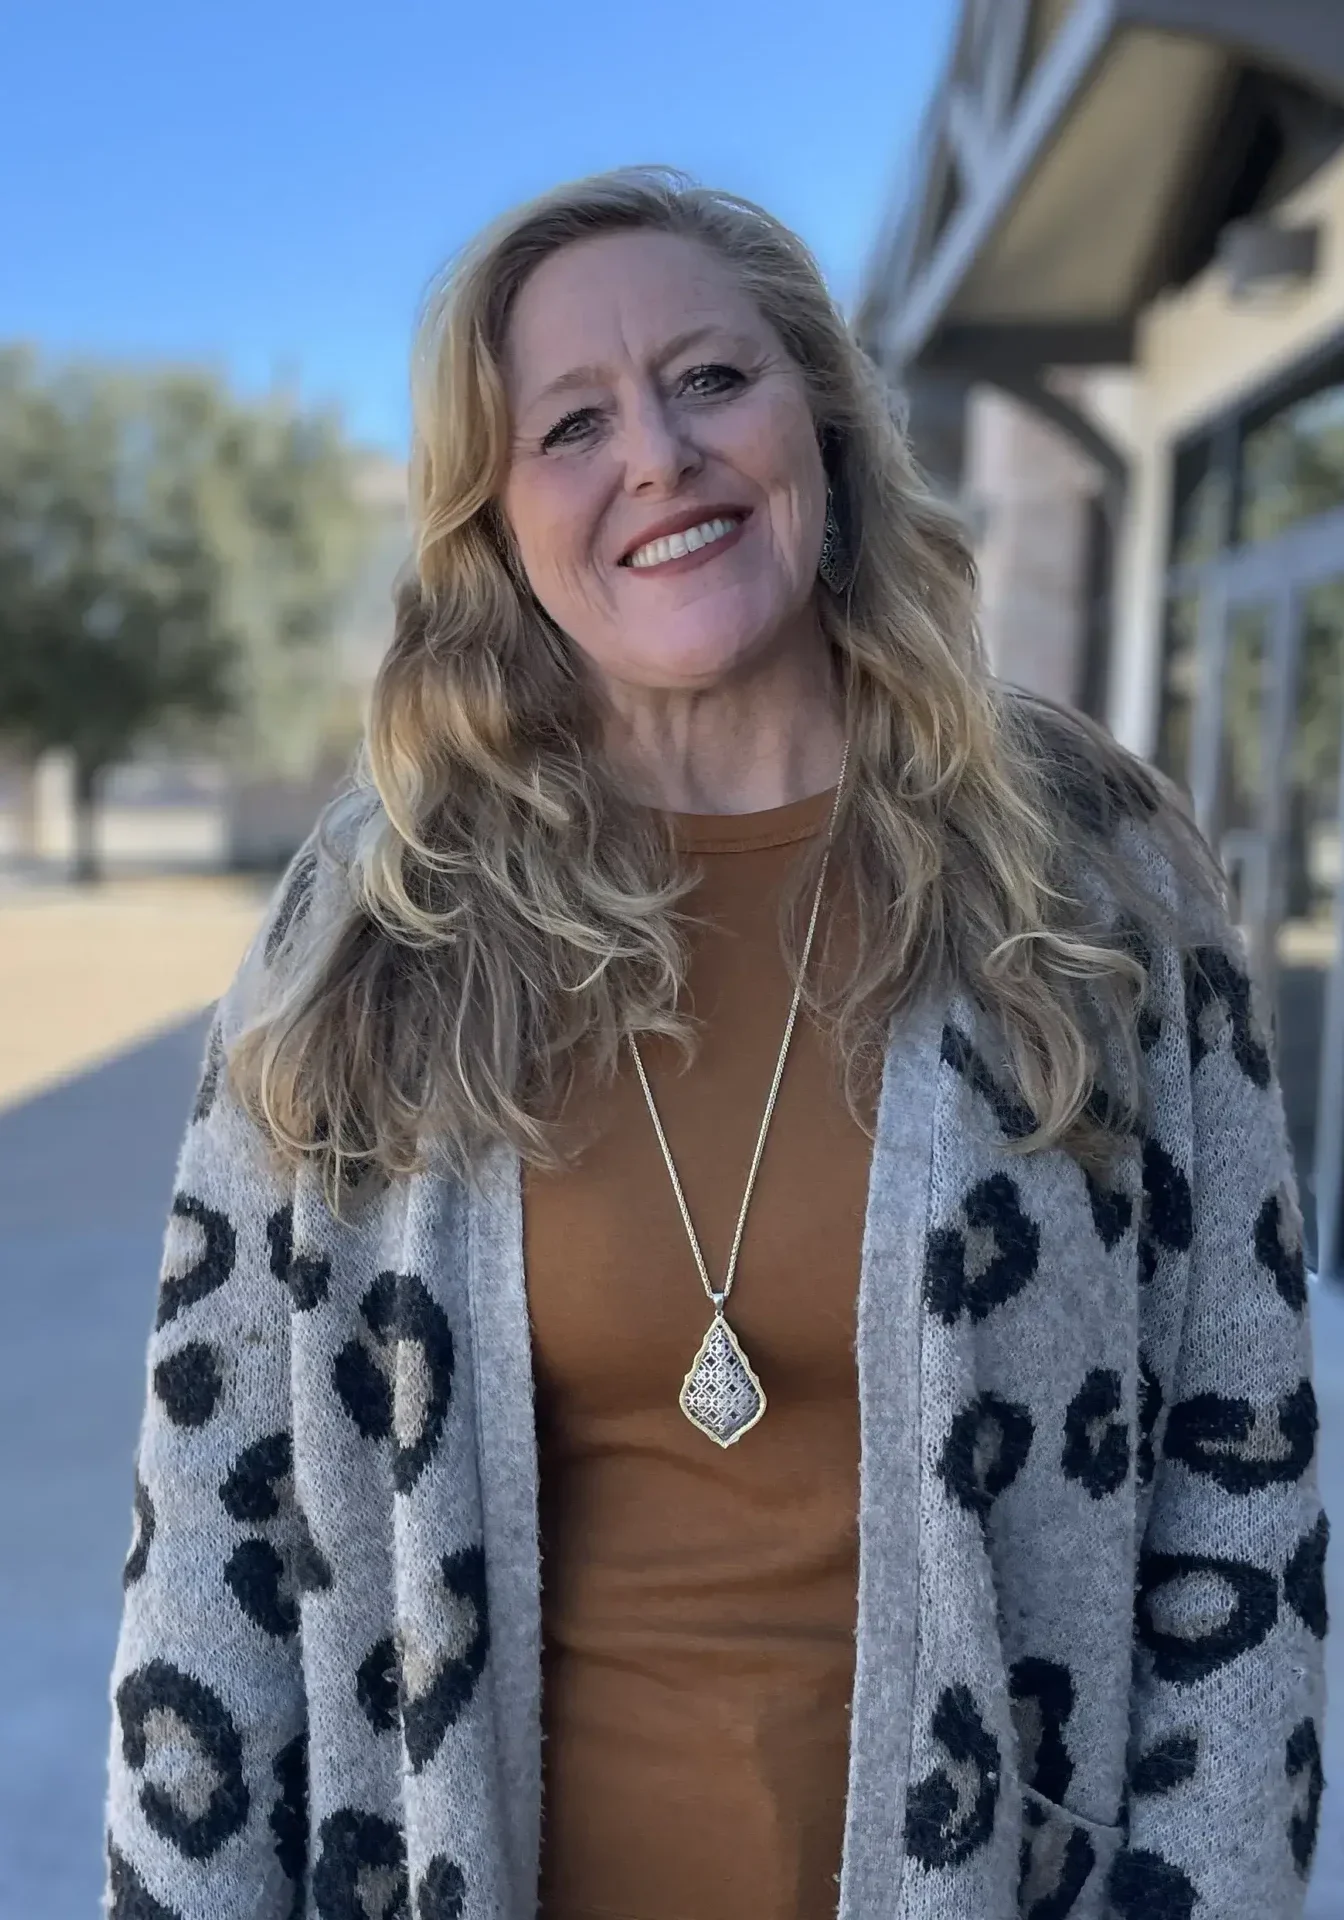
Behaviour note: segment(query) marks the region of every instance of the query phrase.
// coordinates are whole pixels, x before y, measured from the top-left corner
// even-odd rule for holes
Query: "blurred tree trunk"
[[[13,815],[13,850],[15,859],[23,865],[35,864],[39,855],[39,789],[37,756],[20,752],[11,762],[16,784],[16,794]]]
[[[80,756],[75,762],[73,793],[73,856],[71,876],[75,884],[92,885],[103,879],[103,869],[97,833],[97,813],[102,767]]]

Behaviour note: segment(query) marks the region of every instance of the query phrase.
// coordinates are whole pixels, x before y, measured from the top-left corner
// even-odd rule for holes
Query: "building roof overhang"
[[[1295,99],[1320,106],[1326,145],[1344,97],[1344,26],[1335,0],[1036,0],[967,0],[949,76],[933,105],[919,148],[920,179],[870,264],[855,324],[879,362],[899,373],[917,366],[990,379],[1026,375],[1045,366],[1128,363],[1138,316],[1161,287],[1179,278],[1195,244],[1191,216],[1228,194],[1228,118],[1249,75],[1290,89]]]

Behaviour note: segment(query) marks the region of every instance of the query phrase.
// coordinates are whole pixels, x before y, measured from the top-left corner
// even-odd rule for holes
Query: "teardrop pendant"
[[[678,1403],[691,1424],[722,1448],[734,1443],[761,1419],[767,1406],[764,1391],[737,1338],[721,1313],[716,1312],[683,1384]]]

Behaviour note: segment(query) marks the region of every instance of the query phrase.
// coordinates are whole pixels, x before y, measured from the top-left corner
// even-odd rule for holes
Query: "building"
[[[1251,953],[1276,1005],[1283,1076],[1312,1249],[1323,1271],[1344,1274],[1344,90],[1344,4],[1320,0],[965,0],[946,79],[928,114],[913,174],[872,254],[855,323],[866,346],[908,395],[911,429],[927,470],[963,499],[979,540],[986,649],[1001,676],[1086,708],[1183,782],[1228,868]]]

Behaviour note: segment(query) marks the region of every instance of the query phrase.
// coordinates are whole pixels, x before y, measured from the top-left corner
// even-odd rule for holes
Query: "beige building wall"
[[[1280,208],[1277,217],[1287,224],[1318,222],[1321,228],[1320,265],[1310,285],[1252,302],[1236,303],[1230,297],[1225,273],[1215,264],[1187,288],[1159,299],[1143,318],[1138,343],[1132,409],[1134,468],[1130,505],[1119,561],[1119,595],[1108,704],[1109,724],[1124,743],[1146,755],[1155,747],[1158,714],[1164,586],[1170,526],[1171,450],[1174,442],[1344,331],[1344,154],[1340,154]]]
[[[976,535],[982,629],[989,664],[1001,678],[1055,699],[1071,702],[1079,698],[1085,610],[1088,506],[1099,485],[1095,470],[1066,439],[1027,407],[991,387],[974,391],[968,405],[963,501]]]

